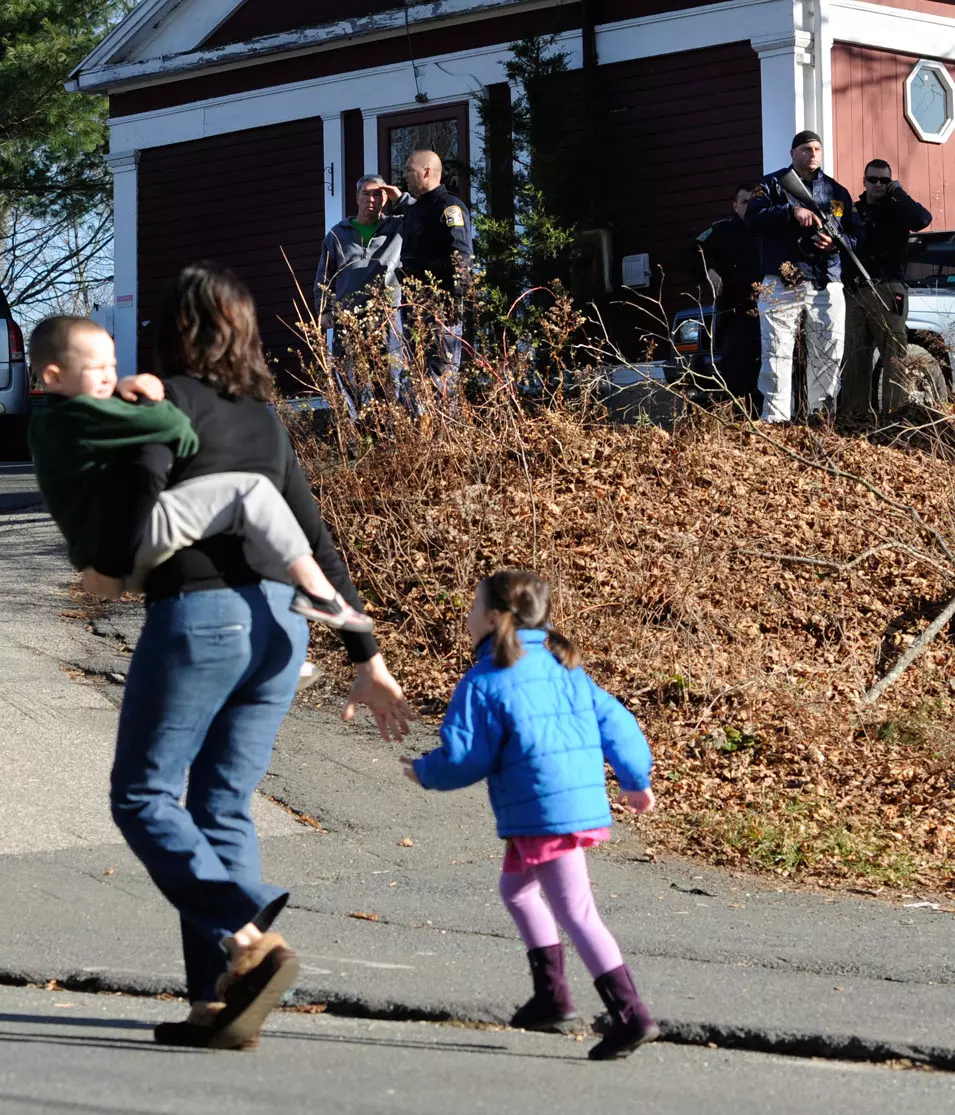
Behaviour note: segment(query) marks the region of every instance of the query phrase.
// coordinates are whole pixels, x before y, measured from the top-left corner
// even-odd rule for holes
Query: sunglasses
[[[886,185],[891,182],[891,177],[886,177],[866,175],[865,180],[868,184],[876,185],[881,184]]]

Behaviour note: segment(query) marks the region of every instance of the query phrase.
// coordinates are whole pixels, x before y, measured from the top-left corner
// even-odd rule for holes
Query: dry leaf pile
[[[348,464],[314,441],[309,450],[313,485],[359,589],[369,602],[386,658],[410,696],[426,713],[439,714],[470,660],[463,623],[477,579],[499,567],[534,567],[555,587],[555,626],[579,642],[588,671],[635,712],[654,747],[659,813],[639,822],[655,845],[708,860],[827,881],[955,890],[955,633],[945,629],[874,706],[861,699],[955,593],[955,468],[944,455],[803,428],[778,429],[770,439],[709,417],[688,420],[670,433],[648,426],[612,428],[566,406],[532,412],[509,403],[417,424],[393,413],[383,434],[357,441]]]

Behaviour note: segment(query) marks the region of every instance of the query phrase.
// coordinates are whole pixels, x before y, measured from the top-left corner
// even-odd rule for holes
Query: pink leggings
[[[523,873],[503,873],[500,880],[500,895],[517,926],[527,950],[559,944],[558,924],[567,933],[593,978],[619,967],[624,961],[614,938],[601,919],[594,902],[584,849],[577,848],[549,862],[529,868]]]

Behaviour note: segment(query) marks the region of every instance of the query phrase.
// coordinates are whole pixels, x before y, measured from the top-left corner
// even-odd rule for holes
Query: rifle
[[[868,272],[843,235],[832,216],[823,211],[794,169],[790,168],[778,178],[780,186],[802,206],[818,217],[822,223],[821,228],[839,247],[852,263],[860,276],[889,314],[895,312],[885,302]]]

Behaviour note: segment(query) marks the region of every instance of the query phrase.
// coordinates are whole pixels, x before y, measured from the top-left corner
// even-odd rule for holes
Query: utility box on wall
[[[649,253],[626,255],[622,260],[622,285],[631,288],[641,288],[650,286],[650,272]]]

